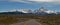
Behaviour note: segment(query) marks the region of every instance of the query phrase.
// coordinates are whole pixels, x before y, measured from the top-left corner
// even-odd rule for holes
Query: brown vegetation
[[[10,24],[19,22],[23,22],[28,20],[31,19],[35,19],[42,24],[47,25],[60,25],[60,16],[59,15],[53,16],[43,16],[31,15],[26,14],[28,15],[6,15],[2,14],[4,15],[0,15],[0,24]]]

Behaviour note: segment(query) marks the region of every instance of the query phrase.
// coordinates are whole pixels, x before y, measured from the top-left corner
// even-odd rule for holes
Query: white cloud
[[[8,0],[11,1],[22,2],[28,1],[37,2],[60,2],[60,0]]]
[[[50,2],[55,4],[60,4],[59,1],[60,3],[60,0],[0,0],[1,1],[5,1],[16,2],[28,3],[30,4],[33,3],[46,3],[44,2],[49,3],[50,3]]]
[[[60,2],[60,0],[28,0],[30,1],[41,2]]]
[[[59,1],[60,3],[60,0],[9,0],[7,1],[18,2],[29,3],[39,3],[48,2],[46,3],[51,2],[52,3],[53,1],[54,4],[60,4]]]
[[[30,1],[41,2],[52,2],[54,0],[28,0]]]
[[[28,3],[32,3],[27,0],[7,0],[13,2],[17,2]]]

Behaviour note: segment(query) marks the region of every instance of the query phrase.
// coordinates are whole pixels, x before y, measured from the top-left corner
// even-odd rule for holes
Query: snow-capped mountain
[[[36,10],[33,11],[35,12],[44,12],[48,10],[46,9],[45,9],[42,7]]]
[[[33,11],[36,13],[44,13],[42,12],[49,14],[53,14],[51,13],[57,14],[57,12],[50,10],[48,10],[43,7],[40,8],[40,9]]]
[[[29,9],[25,9],[15,10],[11,10],[8,12],[17,12],[15,11],[26,13],[42,13],[53,14],[51,13],[57,14],[57,12],[52,10],[49,10],[43,7],[40,8],[33,11]]]
[[[43,7],[40,8],[33,11],[29,9],[25,9],[15,10],[11,10],[7,12],[3,12],[6,14],[6,13],[9,14],[7,13],[14,14],[36,14],[40,15],[44,15],[48,14],[46,15],[50,14],[54,14],[52,15],[58,14],[60,14],[55,11],[50,10],[46,9]]]
[[[17,10],[24,13],[32,13],[32,10],[28,9],[20,9],[22,10]]]
[[[18,10],[11,10],[7,12],[19,12],[28,13],[32,13],[32,10],[26,9],[22,9]]]

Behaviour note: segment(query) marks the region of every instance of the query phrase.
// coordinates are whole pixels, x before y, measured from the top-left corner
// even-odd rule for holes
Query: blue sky
[[[7,11],[15,9],[19,10],[17,9],[25,9],[23,8],[28,9],[30,9],[35,10],[43,6],[44,7],[49,10],[55,10],[60,12],[60,2],[59,4],[60,0],[0,0],[0,12]]]

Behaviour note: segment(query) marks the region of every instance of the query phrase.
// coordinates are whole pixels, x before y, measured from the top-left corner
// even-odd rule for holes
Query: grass
[[[27,15],[11,15],[1,14],[0,17],[0,24],[11,24],[19,22],[23,22],[28,20],[31,19],[35,19],[40,23],[44,25],[60,25],[60,16],[59,15],[53,16],[43,16],[31,15],[25,14]]]
[[[36,20],[39,22],[45,25],[60,25],[60,16],[54,16],[50,17],[46,16],[45,17],[41,17],[38,19]]]

